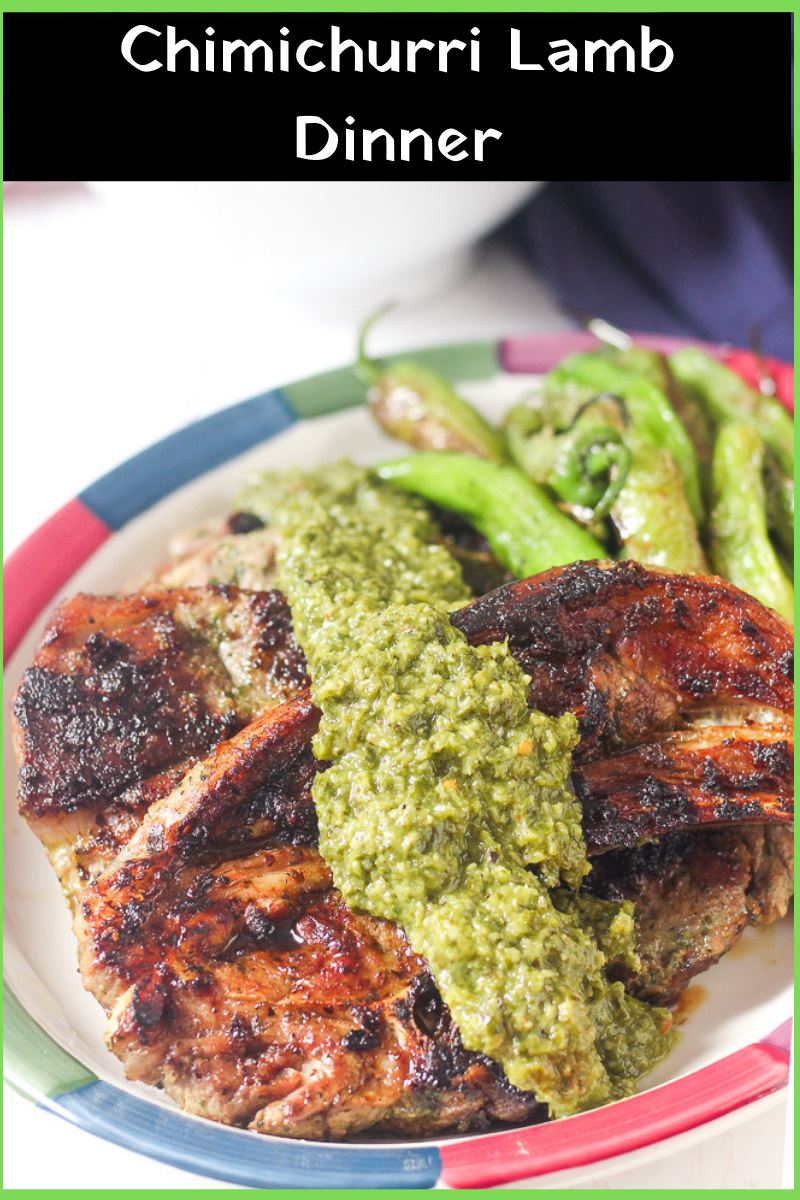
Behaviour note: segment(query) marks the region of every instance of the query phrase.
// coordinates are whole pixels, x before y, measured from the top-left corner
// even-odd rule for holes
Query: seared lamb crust
[[[304,803],[317,765],[308,746],[319,716],[308,700],[298,699],[251,724],[190,772],[173,795],[154,805],[117,861],[81,897],[75,924],[84,981],[110,1013],[106,1039],[132,1078],[160,1085],[189,1111],[266,1132],[298,1137],[343,1138],[370,1127],[412,1133],[481,1127],[491,1121],[539,1120],[544,1114],[532,1095],[510,1087],[497,1063],[465,1050],[424,964],[394,924],[350,911],[333,888],[329,869],[312,845],[316,830],[297,813],[314,809]]]
[[[627,751],[575,767],[571,777],[582,806],[585,837],[592,853],[615,847],[632,847],[671,831],[711,825],[758,823],[768,820],[786,825],[793,821],[793,731],[790,721],[776,721],[766,726],[706,726],[659,736]]]
[[[294,641],[288,607],[280,592],[251,593],[219,586],[122,597],[78,596],[61,604],[52,617],[33,665],[25,672],[14,703],[14,729],[20,763],[19,809],[43,841],[67,893],[72,895],[117,853],[134,832],[151,802],[171,792],[192,764],[254,717],[309,686],[302,655]]]
[[[590,562],[557,568],[490,593],[455,613],[451,621],[474,644],[507,639],[511,652],[530,677],[531,704],[552,716],[571,710],[578,716],[581,741],[574,758],[577,764],[602,758],[641,743],[657,734],[704,724],[762,723],[793,714],[793,631],[787,622],[750,596],[715,576],[680,575],[648,569],[635,562],[612,563]]]

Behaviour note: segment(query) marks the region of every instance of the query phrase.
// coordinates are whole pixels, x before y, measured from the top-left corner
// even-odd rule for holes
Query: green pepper
[[[794,608],[793,587],[783,572],[768,535],[763,478],[764,442],[752,424],[743,422],[725,422],[720,428],[714,450],[713,467],[714,504],[710,524],[710,553],[713,570],[792,621]]]
[[[793,447],[794,431],[792,418],[778,401],[751,388],[736,374],[720,363],[695,347],[687,347],[672,354],[669,358],[671,369],[682,386],[693,393],[703,405],[715,425],[725,421],[749,424],[758,432],[785,475],[792,477],[794,473],[794,458]]]
[[[628,370],[646,377],[657,387],[663,391],[693,444],[700,468],[701,489],[707,506],[710,502],[710,478],[715,426],[694,392],[681,386],[671,369],[667,357],[663,354],[639,345],[633,345],[622,351],[605,346],[599,353]]]
[[[372,414],[387,433],[419,450],[456,451],[479,456],[497,462],[508,461],[503,438],[470,404],[457,394],[442,376],[419,364],[401,360],[382,367],[366,356],[364,343],[367,332],[376,318],[372,317],[362,326],[355,369],[357,375],[370,389],[368,398]]]
[[[441,452],[424,452],[383,464],[375,470],[382,479],[460,514],[469,520],[487,540],[496,558],[519,578],[537,574],[549,568],[581,560],[605,558],[605,550],[588,532],[559,510],[546,493],[514,466],[493,463],[469,455]]]
[[[670,454],[639,440],[632,445],[632,459],[624,486],[612,505],[610,516],[622,544],[619,557],[683,573],[703,573],[708,569],[698,536],[697,528],[684,491],[680,474]]]
[[[586,403],[577,411],[568,428],[562,431],[545,424],[542,410],[527,404],[515,406],[507,415],[504,427],[511,456],[520,468],[536,483],[550,488],[581,523],[607,516],[624,483],[631,462],[631,454],[623,438],[623,430],[627,415],[623,404],[614,397],[598,397]]]
[[[780,546],[775,546],[774,549],[780,566],[787,579],[793,584],[794,580],[794,562],[793,555],[791,556],[782,550]]]
[[[793,558],[794,550],[794,479],[783,472],[771,455],[766,454],[764,465],[764,480],[766,496],[768,526],[787,555]]]
[[[682,477],[684,490],[693,516],[698,525],[703,523],[704,512],[697,455],[692,441],[663,390],[648,378],[622,366],[599,353],[581,353],[570,356],[544,377],[545,391],[583,393],[585,398],[602,393],[611,393],[623,399],[630,415],[632,428],[641,440],[670,453]]]

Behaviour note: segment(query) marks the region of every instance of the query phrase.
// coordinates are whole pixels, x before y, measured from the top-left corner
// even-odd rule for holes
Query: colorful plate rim
[[[333,1145],[257,1137],[151,1104],[101,1080],[70,1055],[41,1028],[6,983],[4,987],[4,1076],[19,1093],[100,1137],[173,1166],[228,1182],[254,1187],[296,1186],[300,1177],[304,1187],[485,1187],[511,1183],[603,1161],[696,1129],[783,1087],[789,1078],[791,1018],[761,1039],[704,1067],[616,1104],[555,1123],[474,1136],[432,1145]],[[362,404],[365,392],[347,366],[271,390],[188,425],[112,470],[59,510],[11,554],[4,567],[4,661],[8,661],[32,624],[70,578],[105,542],[137,516],[179,488],[303,420]],[[488,379],[499,371],[511,374],[544,372],[567,354],[597,345],[591,334],[573,331],[489,341],[458,342],[408,353],[457,381]],[[685,343],[683,339],[642,335],[636,341],[666,353]],[[725,357],[724,348],[705,346],[715,357]]]

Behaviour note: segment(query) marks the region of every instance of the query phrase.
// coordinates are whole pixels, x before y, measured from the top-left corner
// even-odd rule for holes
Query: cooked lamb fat
[[[512,1088],[496,1063],[465,1049],[424,965],[394,924],[351,912],[333,888],[329,869],[312,845],[316,834],[312,806],[303,802],[317,767],[308,746],[319,717],[309,700],[298,699],[252,723],[193,769],[171,796],[155,804],[117,860],[80,898],[75,923],[84,982],[109,1012],[107,1040],[132,1078],[159,1085],[191,1112],[270,1133],[309,1138],[342,1138],[372,1127],[412,1134],[479,1127],[492,1120],[515,1121],[543,1118],[544,1112],[532,1095]]]
[[[192,587],[235,582],[236,586],[255,591],[266,591],[273,588],[277,572],[275,557],[278,544],[278,535],[252,514],[236,513],[227,518],[186,531],[172,540],[168,548],[169,558],[154,571],[137,579],[134,586],[149,590]]]
[[[309,686],[302,655],[294,641],[288,609],[280,592],[248,593],[233,587],[206,587],[124,597],[78,596],[60,605],[51,618],[33,664],[25,673],[14,703],[14,730],[21,767],[19,809],[43,841],[68,896],[74,896],[131,837],[151,802],[171,792],[192,764],[254,717]]]

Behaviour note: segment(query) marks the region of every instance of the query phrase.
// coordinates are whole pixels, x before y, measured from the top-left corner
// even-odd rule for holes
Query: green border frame
[[[620,0],[612,6],[601,1],[563,2],[555,8],[549,3],[532,3],[528,0],[506,0],[501,8],[491,8],[491,15],[541,12],[549,15],[599,12],[612,16],[618,13],[637,13],[657,15],[664,13],[718,13],[722,15],[741,13],[795,13],[797,4],[773,1],[767,9],[750,0],[698,5],[687,2],[666,2],[650,7],[628,0]],[[350,1],[322,0],[312,5],[291,0],[271,6],[251,0],[239,0],[234,13],[296,13],[315,14],[351,12],[382,12],[451,13],[457,14],[489,12],[490,7],[485,0],[447,0],[376,4],[374,0]],[[117,3],[101,0],[96,3],[32,3],[28,0],[11,0],[3,5],[3,12],[20,13],[70,12],[129,13],[133,18],[140,14],[130,6],[130,0],[121,0]],[[150,3],[146,12],[184,12],[189,13],[220,12],[222,5],[204,0],[175,0],[175,3]]]

